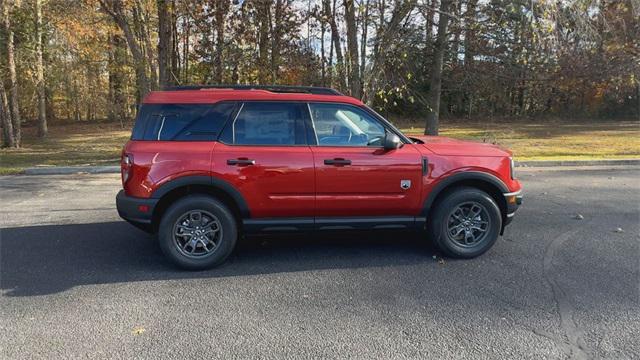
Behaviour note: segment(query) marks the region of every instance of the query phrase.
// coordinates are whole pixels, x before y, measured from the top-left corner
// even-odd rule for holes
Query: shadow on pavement
[[[38,226],[2,229],[0,247],[0,286],[5,296],[27,296],[44,295],[63,291],[79,285],[172,279],[225,277],[327,269],[374,267],[434,262],[431,257],[435,250],[415,233],[365,233],[273,236],[251,238],[240,241],[236,250],[226,263],[215,269],[199,272],[189,272],[175,268],[163,256],[154,237],[138,230],[123,221],[104,223]]]

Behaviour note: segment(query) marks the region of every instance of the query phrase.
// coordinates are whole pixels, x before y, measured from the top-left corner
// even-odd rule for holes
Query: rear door
[[[221,131],[230,117],[236,105],[232,102],[223,102],[214,104],[142,104],[132,133],[131,140],[127,143],[125,151],[133,155],[133,179],[128,182],[127,195],[147,198],[157,188],[167,182],[183,176],[209,176],[212,150]]]
[[[306,141],[306,121],[308,114],[306,104],[291,102],[256,102],[239,103],[240,108],[235,117],[226,125],[219,142],[215,147],[213,153],[212,172],[233,185],[243,196],[247,202],[252,218],[307,218],[312,225],[315,207],[314,166],[312,153]]]
[[[312,146],[316,171],[316,214],[318,218],[344,216],[354,217],[385,216],[413,216],[418,214],[421,193],[422,167],[422,158],[420,152],[411,144],[405,144],[399,149],[387,151],[382,146],[382,140],[388,130],[385,124],[363,109],[352,105],[331,103],[310,103],[309,108],[317,145]]]

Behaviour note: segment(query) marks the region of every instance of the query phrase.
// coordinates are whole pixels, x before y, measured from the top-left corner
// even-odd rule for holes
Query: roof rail
[[[326,87],[300,86],[282,85],[191,85],[189,86],[176,86],[164,87],[163,90],[168,91],[194,90],[213,89],[251,90],[265,90],[273,92],[288,93],[305,93],[321,95],[342,95],[341,93],[334,89]]]

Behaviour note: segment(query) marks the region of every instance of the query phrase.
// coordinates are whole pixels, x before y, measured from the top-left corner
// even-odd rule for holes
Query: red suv
[[[426,136],[408,137],[360,101],[328,88],[271,86],[204,86],[176,88],[149,93],[140,108],[130,141],[124,146],[121,164],[123,189],[117,196],[117,209],[123,219],[158,236],[161,249],[177,265],[190,269],[208,268],[223,262],[232,251],[239,236],[255,233],[334,230],[405,229],[423,230],[447,256],[472,258],[489,250],[511,219],[522,200],[520,183],[514,177],[511,153],[493,145]]]

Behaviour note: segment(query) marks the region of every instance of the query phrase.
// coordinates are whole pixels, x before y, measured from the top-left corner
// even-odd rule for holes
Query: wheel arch
[[[452,191],[460,187],[470,187],[479,189],[485,192],[491,196],[499,207],[503,220],[503,231],[507,212],[507,205],[506,200],[503,194],[509,192],[508,187],[497,177],[488,173],[475,171],[469,171],[451,175],[438,182],[425,200],[421,215],[429,217],[431,211],[437,203]]]
[[[225,204],[231,211],[239,224],[241,224],[243,219],[250,218],[250,212],[246,201],[240,192],[232,185],[226,181],[210,176],[186,176],[167,182],[154,191],[151,197],[157,199],[158,202],[153,211],[151,224],[154,232],[157,231],[158,225],[162,216],[172,203],[185,196],[193,194],[205,194],[214,197]]]

